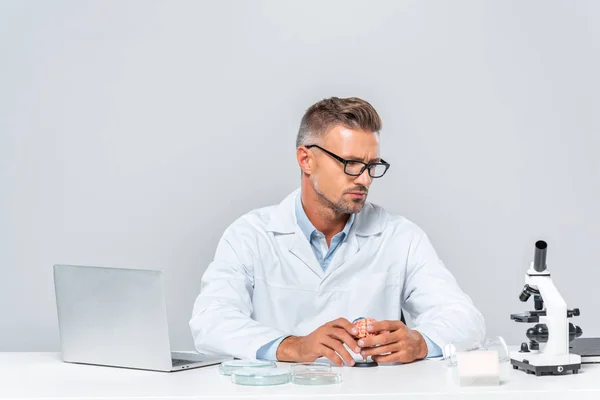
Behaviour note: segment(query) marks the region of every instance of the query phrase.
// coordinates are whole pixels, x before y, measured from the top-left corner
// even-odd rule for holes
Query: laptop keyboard
[[[172,365],[173,367],[180,366],[185,364],[189,364],[193,361],[188,360],[176,359],[172,359]]]

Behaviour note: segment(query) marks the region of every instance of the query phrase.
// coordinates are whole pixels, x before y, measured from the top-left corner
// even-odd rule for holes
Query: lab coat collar
[[[283,234],[291,234],[300,231],[296,220],[295,207],[296,197],[300,195],[300,188],[298,188],[291,193],[277,206],[271,215],[270,220],[267,226],[267,231]],[[354,233],[359,236],[369,236],[376,235],[382,232],[385,221],[380,209],[367,202],[361,211],[356,215],[350,234]]]

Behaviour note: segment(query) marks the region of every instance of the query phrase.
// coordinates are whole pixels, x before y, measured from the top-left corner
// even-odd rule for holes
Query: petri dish
[[[327,385],[340,383],[342,380],[341,374],[334,372],[329,364],[321,363],[300,363],[292,366],[291,368],[291,382],[300,385]]]
[[[261,360],[229,360],[221,363],[219,367],[219,374],[229,376],[237,370],[245,368],[275,368],[277,364],[273,361]]]
[[[256,386],[269,386],[290,383],[290,373],[288,369],[280,368],[243,368],[237,370],[231,374],[231,381],[239,385]]]

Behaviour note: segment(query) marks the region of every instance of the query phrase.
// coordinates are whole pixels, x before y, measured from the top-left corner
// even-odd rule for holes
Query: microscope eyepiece
[[[546,270],[546,260],[547,242],[540,240],[535,243],[534,266],[535,271],[540,272]]]

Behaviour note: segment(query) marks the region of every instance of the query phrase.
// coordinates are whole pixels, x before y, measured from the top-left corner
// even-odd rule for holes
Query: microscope
[[[529,311],[517,314],[511,314],[511,319],[517,322],[528,323],[537,323],[534,327],[528,329],[526,333],[529,343],[522,343],[519,351],[510,352],[511,362],[514,369],[521,369],[528,373],[538,376],[547,375],[563,375],[571,371],[576,374],[581,366],[581,359],[580,355],[569,353],[569,342],[582,334],[581,328],[568,322],[568,318],[580,315],[579,309],[568,310],[566,303],[553,283],[551,275],[546,266],[546,260],[547,242],[539,240],[535,244],[535,250],[534,259],[525,276],[525,285],[518,299],[525,303],[533,294],[534,298],[534,311]],[[544,343],[540,351],[540,343]]]

